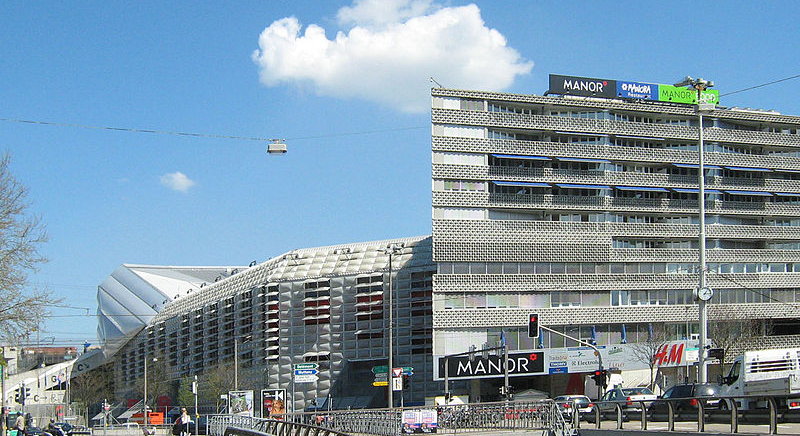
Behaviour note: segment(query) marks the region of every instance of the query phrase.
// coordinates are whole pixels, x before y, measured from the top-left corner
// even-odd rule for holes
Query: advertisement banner
[[[404,410],[402,413],[402,432],[406,434],[419,433],[436,433],[438,426],[438,415],[436,409],[422,409],[418,410]]]
[[[230,414],[245,416],[253,416],[254,410],[254,394],[252,390],[245,391],[229,391],[228,396],[228,409]]]
[[[588,96],[612,98],[616,97],[617,87],[616,82],[613,80],[568,76],[556,75],[551,74],[549,77],[549,93],[564,95],[573,95]]]
[[[689,104],[697,104],[697,92],[693,89],[682,87],[676,87],[671,85],[582,77],[557,75],[551,74],[549,78],[549,88],[548,93],[563,95],[573,95],[594,97],[636,99]],[[701,93],[701,103],[719,105],[719,90],[706,90]]]
[[[286,391],[285,389],[265,389],[261,391],[261,417],[266,418],[281,419],[285,413]]]
[[[448,358],[448,377],[452,379],[492,378],[504,376],[504,365],[500,356],[491,355],[486,358],[477,355],[472,359],[467,356]],[[531,351],[533,352],[515,353],[509,354],[507,361],[509,376],[534,375],[546,374],[544,367],[544,353],[540,351]],[[438,368],[438,380],[444,380],[444,358],[439,357]]]
[[[657,100],[659,93],[659,85],[646,83],[623,81],[616,81],[617,91],[617,96],[623,98]]]
[[[658,85],[658,101],[692,104],[697,104],[697,91],[691,88],[679,87],[668,85]],[[701,93],[702,103],[719,104],[719,90],[706,90]]]

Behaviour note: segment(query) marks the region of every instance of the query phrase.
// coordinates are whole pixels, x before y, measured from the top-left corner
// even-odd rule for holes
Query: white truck
[[[800,348],[786,348],[784,349],[775,349],[748,351],[736,358],[727,376],[722,378],[722,383],[719,395],[725,397],[743,397],[736,400],[739,409],[744,410],[767,407],[767,397],[774,397],[779,408],[800,409]],[[727,403],[721,400],[720,407],[725,407]]]

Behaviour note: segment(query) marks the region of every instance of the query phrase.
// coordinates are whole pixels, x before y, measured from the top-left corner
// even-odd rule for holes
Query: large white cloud
[[[160,177],[160,181],[162,185],[168,188],[176,191],[185,193],[192,187],[197,183],[181,172],[177,171],[173,173],[169,173],[165,174]]]
[[[473,4],[461,7],[441,7],[426,0],[358,0],[351,7],[340,8],[337,17],[341,25],[350,25],[349,30],[337,32],[335,38],[328,39],[323,28],[314,24],[308,25],[301,35],[302,26],[296,17],[283,18],[274,22],[262,32],[259,38],[259,48],[251,56],[259,67],[261,82],[268,86],[291,84],[303,87],[310,86],[318,95],[369,100],[411,112],[425,111],[429,106],[430,76],[448,88],[500,90],[510,86],[517,75],[529,73],[533,63],[522,59],[517,51],[507,46],[506,40],[500,32],[485,25],[478,7]]]

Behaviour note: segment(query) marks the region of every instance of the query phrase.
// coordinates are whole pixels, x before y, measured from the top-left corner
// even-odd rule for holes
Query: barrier
[[[241,431],[253,431],[277,436],[292,435],[368,435],[391,436],[414,433],[454,433],[485,432],[489,430],[542,430],[557,436],[569,436],[575,434],[572,421],[566,421],[556,403],[551,400],[507,402],[405,408],[345,410],[322,412],[286,414],[282,420],[226,415],[208,417],[208,434],[214,436],[231,436],[227,432],[230,427],[240,432],[234,436],[256,436]]]

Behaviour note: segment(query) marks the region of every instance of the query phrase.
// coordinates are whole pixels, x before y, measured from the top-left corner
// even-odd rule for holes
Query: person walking
[[[26,421],[24,415],[21,413],[19,413],[15,421],[15,427],[17,431],[18,436],[21,436],[26,434]]]
[[[181,409],[181,414],[179,419],[181,424],[181,431],[180,436],[188,436],[191,434],[189,430],[189,424],[192,422],[191,417],[188,413],[185,407]]]

